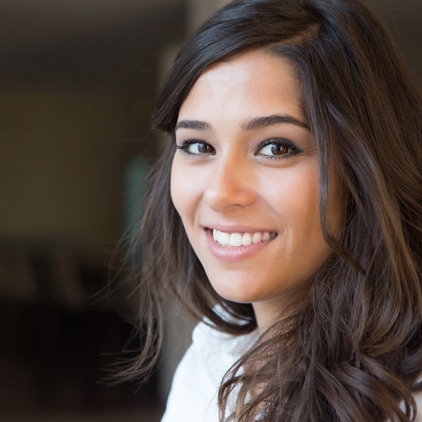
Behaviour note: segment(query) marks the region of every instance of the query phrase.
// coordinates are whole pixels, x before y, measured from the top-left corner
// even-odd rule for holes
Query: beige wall
[[[107,263],[107,256],[121,236],[125,225],[125,172],[131,160],[141,154],[151,157],[155,150],[154,136],[150,133],[151,117],[156,92],[158,67],[157,62],[159,49],[169,41],[183,38],[185,30],[184,9],[180,7],[181,0],[168,1],[163,8],[164,0],[146,2],[133,0],[111,1],[96,1],[95,7],[86,7],[85,1],[77,4],[72,0],[64,0],[61,8],[52,0],[42,0],[29,7],[19,2],[0,2],[0,15],[8,20],[0,29],[0,246],[6,241],[28,241],[32,244],[45,240],[68,243],[102,256]]]
[[[187,11],[188,17],[187,21],[188,25],[188,28],[190,32],[196,28],[205,20],[215,12],[218,8],[223,6],[231,0],[187,0],[188,6]]]
[[[2,203],[0,210],[0,236],[10,238],[50,238],[74,243],[90,249],[105,249],[118,239],[122,231],[123,173],[128,153],[128,141],[129,129],[127,111],[129,105],[126,99],[113,92],[108,92],[104,89],[98,90],[61,88],[21,89],[17,87],[3,90],[0,105],[0,115],[3,122],[0,126],[1,151],[0,188]]]

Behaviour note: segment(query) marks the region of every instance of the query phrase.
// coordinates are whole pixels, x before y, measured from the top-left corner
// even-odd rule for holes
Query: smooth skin
[[[261,51],[252,51],[213,65],[197,80],[181,107],[175,133],[177,148],[173,161],[171,179],[171,196],[193,248],[203,266],[211,284],[218,294],[224,298],[235,302],[252,303],[260,331],[270,324],[286,304],[292,291],[303,285],[329,256],[330,250],[322,236],[319,214],[319,177],[316,145],[303,112],[301,87],[292,67],[288,61]],[[330,219],[340,221],[342,206],[340,184],[336,181],[330,194]],[[235,232],[231,242],[237,246],[230,246],[228,238]],[[213,230],[217,230],[217,242],[213,236]]]

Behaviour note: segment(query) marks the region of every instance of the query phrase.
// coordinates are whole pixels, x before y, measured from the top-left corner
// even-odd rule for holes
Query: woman
[[[422,202],[422,112],[420,96],[383,25],[357,0],[236,0],[221,10],[195,34],[179,54],[159,98],[156,119],[159,128],[172,136],[155,173],[142,227],[143,256],[140,277],[142,297],[140,326],[146,327],[145,350],[125,375],[145,374],[156,362],[162,335],[163,306],[175,296],[202,321],[195,330],[193,343],[178,368],[163,421],[233,420],[238,421],[349,421],[416,420],[419,379],[422,368],[421,212]]]

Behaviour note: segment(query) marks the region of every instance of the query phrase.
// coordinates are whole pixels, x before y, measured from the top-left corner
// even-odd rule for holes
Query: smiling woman
[[[163,421],[332,421],[351,422],[420,420],[422,357],[422,235],[422,100],[384,26],[358,0],[237,0],[222,9],[196,33],[179,54],[160,95],[156,117],[157,126],[172,136],[153,176],[148,204],[142,225],[143,251],[138,274],[142,295],[139,322],[146,330],[146,347],[133,365],[122,376],[144,375],[157,361],[162,335],[163,305],[175,297],[201,320],[193,334],[193,342],[176,372]]]
[[[252,51],[213,66],[198,79],[180,108],[175,135],[177,150],[173,161],[171,179],[171,196],[194,251],[202,265],[213,288],[221,297],[232,301],[252,304],[257,322],[261,330],[273,321],[291,292],[302,286],[330,255],[330,250],[322,235],[318,210],[319,191],[318,162],[315,142],[308,127],[301,102],[301,89],[292,67],[287,61],[260,51]],[[336,183],[331,192],[333,207],[331,218],[339,225],[344,205],[341,199],[340,184]],[[196,183],[185,183],[193,179]]]

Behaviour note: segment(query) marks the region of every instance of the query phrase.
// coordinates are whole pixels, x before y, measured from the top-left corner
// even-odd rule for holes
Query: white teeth
[[[248,246],[252,244],[252,237],[250,233],[245,233],[242,238],[242,245],[244,246]]]
[[[228,245],[230,244],[230,240],[231,236],[229,233],[221,232],[220,232],[216,241],[219,243],[226,245]]]
[[[241,246],[242,244],[242,235],[239,233],[233,233],[230,235],[230,239],[229,242],[231,246]]]
[[[252,235],[252,242],[253,244],[258,243],[262,240],[262,236],[261,233],[257,232]]]
[[[240,233],[229,233],[220,231],[216,229],[213,229],[213,239],[218,243],[223,246],[232,247],[247,246],[258,243],[270,240],[273,236],[270,232]]]

